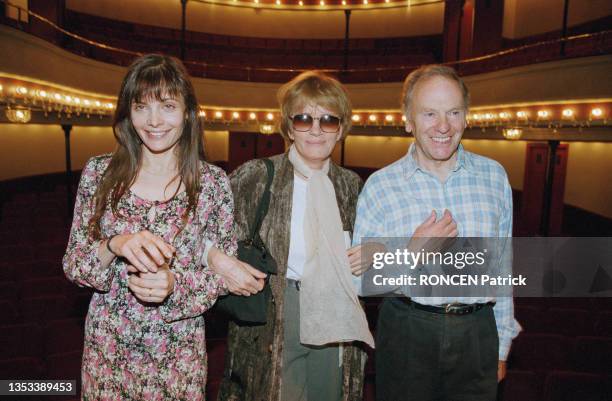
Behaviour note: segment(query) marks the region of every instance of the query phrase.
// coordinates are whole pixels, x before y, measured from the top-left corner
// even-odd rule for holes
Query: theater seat
[[[365,347],[366,355],[367,353],[367,358],[364,370],[365,370],[365,374],[375,374],[375,350],[369,347]]]
[[[0,357],[4,359],[29,357],[38,358],[42,355],[43,348],[42,346],[43,342],[40,327],[36,324],[17,324],[0,326]]]
[[[549,334],[537,334],[521,333],[513,342],[509,362],[509,368],[519,370],[540,372],[544,372],[556,369],[559,370],[565,370],[569,368],[569,357],[573,344],[573,340],[562,336]]]
[[[14,281],[0,281],[0,300],[6,300],[13,301],[17,299],[19,291],[18,290],[18,284]]]
[[[45,332],[46,336],[44,344],[45,350],[45,354],[48,355],[63,353],[67,353],[75,351],[82,351],[84,340],[84,321],[79,318],[56,320],[48,322],[45,328]]]
[[[30,379],[45,378],[44,371],[40,358],[31,357],[21,357],[23,358],[4,359],[0,360],[0,377],[3,379]]]
[[[595,323],[597,319],[597,313],[592,311],[577,309],[555,308],[551,308],[543,314],[543,320],[548,328],[547,332],[553,334],[557,334],[569,336],[588,336],[594,334]]]
[[[73,351],[71,352],[54,354],[47,357],[46,360],[46,377],[50,379],[80,380],[80,376],[82,356],[82,351]]]
[[[607,401],[607,391],[611,390],[604,377],[600,375],[570,372],[553,372],[547,376],[544,388],[544,401]]]
[[[24,322],[43,323],[48,321],[74,317],[74,312],[70,306],[67,299],[63,296],[41,296],[43,297],[24,298],[21,302],[22,318]]]
[[[216,401],[222,378],[210,378],[207,380],[206,387],[206,399],[209,400],[215,400]]]
[[[208,361],[208,377],[211,379],[222,378],[225,364],[225,357],[227,346],[226,339],[207,339],[206,343],[207,347]]]
[[[204,315],[206,328],[206,339],[222,339],[227,337],[228,325],[228,317],[224,314],[216,310],[216,308],[211,308],[213,309],[207,311]]]
[[[595,329],[596,335],[603,337],[612,337],[612,311],[606,311],[599,314]]]
[[[0,301],[0,324],[17,324],[20,317],[14,302],[6,300],[8,301]]]
[[[43,296],[64,296],[69,283],[65,278],[59,277],[48,277],[46,278],[42,278],[27,280],[23,281],[21,287],[21,298],[31,298]]]
[[[544,323],[542,319],[542,309],[536,306],[515,306],[515,316],[516,320],[520,323],[524,331],[531,333],[539,333],[547,331],[547,327]]]
[[[574,347],[573,356],[573,362],[574,370],[582,372],[586,372],[606,374],[612,374],[612,338],[598,337],[577,337]]]
[[[375,375],[371,374],[366,374],[364,378],[363,397],[363,401],[376,401],[376,390]]]
[[[528,371],[508,370],[505,379],[499,384],[498,399],[500,401],[517,401],[540,400],[541,398],[543,384],[539,378],[534,372]]]

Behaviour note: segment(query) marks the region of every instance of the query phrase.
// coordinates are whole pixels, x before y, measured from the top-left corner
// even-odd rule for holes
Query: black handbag
[[[259,234],[260,227],[268,211],[270,199],[270,188],[274,175],[274,167],[272,161],[268,159],[261,159],[266,163],[267,175],[267,181],[265,189],[256,211],[255,220],[248,239],[238,241],[238,259],[267,274],[263,290],[253,295],[245,296],[230,294],[219,299],[217,303],[217,309],[221,311],[240,324],[265,324],[267,308],[272,296],[270,286],[268,282],[270,275],[277,273],[277,264],[263,242]]]

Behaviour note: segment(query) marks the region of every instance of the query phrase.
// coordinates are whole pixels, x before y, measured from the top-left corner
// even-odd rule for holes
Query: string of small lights
[[[55,116],[70,118],[74,116],[87,118],[112,116],[115,108],[114,97],[80,90],[24,77],[0,73],[0,102],[9,121],[27,123],[30,119],[32,112],[40,112],[51,122]],[[472,108],[466,118],[470,126],[511,128],[528,127],[547,127],[551,128],[572,127],[607,126],[610,122],[609,117],[612,110],[612,99],[570,100],[486,106]],[[199,115],[204,122],[227,124],[259,124],[261,133],[273,133],[280,117],[278,110],[270,109],[251,109],[236,107],[219,107],[201,104]],[[400,110],[378,110],[373,108],[354,110],[351,118],[353,126],[364,127],[376,127],[387,126],[400,127],[405,124],[406,118]]]
[[[445,0],[191,0],[201,3],[222,6],[289,11],[307,11],[362,10],[371,10],[412,7],[438,3],[443,3]]]

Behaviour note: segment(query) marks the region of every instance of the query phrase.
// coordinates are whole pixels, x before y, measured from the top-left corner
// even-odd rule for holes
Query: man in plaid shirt
[[[479,237],[492,238],[512,236],[512,193],[504,168],[495,161],[466,151],[460,143],[466,124],[466,116],[469,104],[469,92],[461,79],[451,67],[434,65],[423,67],[409,74],[404,83],[402,99],[407,131],[416,138],[405,157],[373,174],[367,182],[359,198],[354,236],[356,244],[368,237]],[[505,376],[506,362],[512,340],[521,330],[514,317],[512,297],[398,297],[385,299],[380,310],[376,333],[376,388],[378,401],[428,400],[453,401],[491,401],[496,399],[497,383]]]

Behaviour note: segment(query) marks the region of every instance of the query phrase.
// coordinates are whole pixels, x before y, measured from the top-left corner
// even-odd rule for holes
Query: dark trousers
[[[376,334],[376,401],[495,401],[497,389],[498,337],[492,306],[488,306],[468,315],[457,315],[439,314],[420,310],[394,297],[384,300],[380,310]]]

